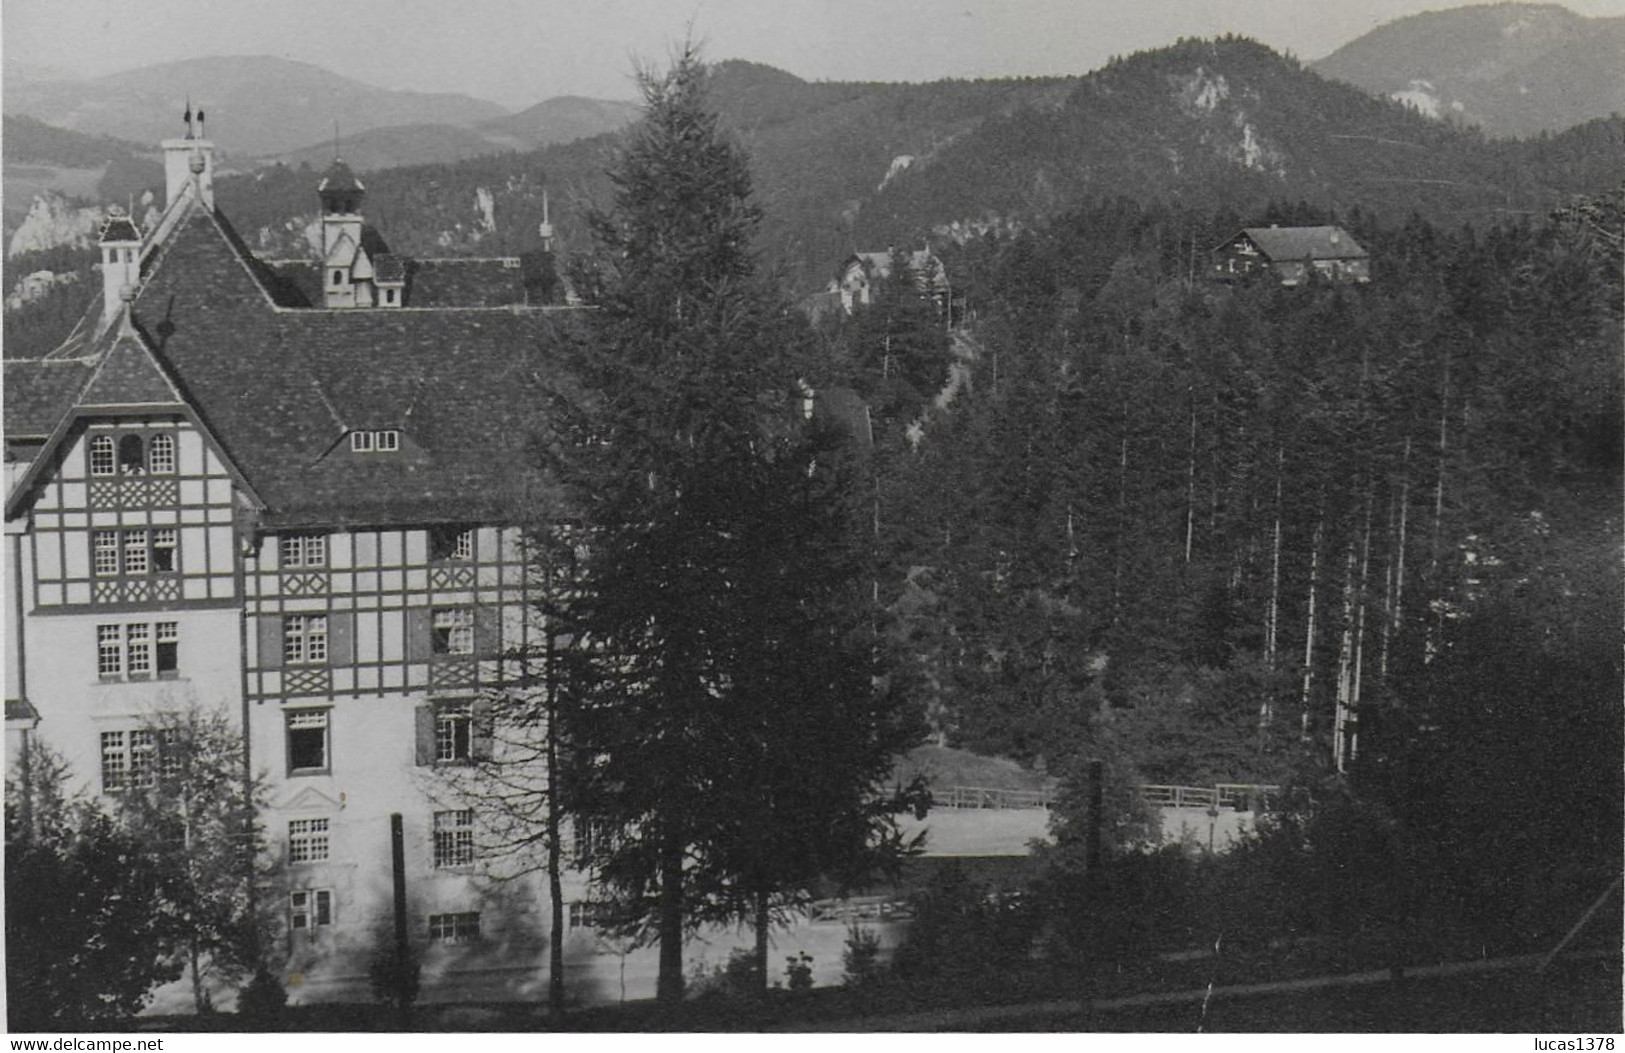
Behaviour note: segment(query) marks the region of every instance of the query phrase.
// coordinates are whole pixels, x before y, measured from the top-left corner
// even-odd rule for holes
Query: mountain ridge
[[[1559,130],[1625,110],[1625,17],[1585,17],[1556,4],[1502,3],[1473,5],[1413,15],[1387,22],[1311,65],[1317,72],[1376,94],[1399,98],[1431,116],[1479,126],[1489,134],[1515,138]]]

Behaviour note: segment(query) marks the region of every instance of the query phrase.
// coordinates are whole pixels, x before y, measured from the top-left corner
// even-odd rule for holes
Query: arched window
[[[168,474],[175,472],[175,439],[171,434],[160,433],[153,436],[149,444],[148,457],[148,466],[151,472]]]
[[[115,449],[114,441],[110,436],[100,435],[92,438],[89,445],[90,461],[90,471],[93,476],[113,476],[116,472]]]
[[[145,444],[139,435],[126,435],[118,442],[118,466],[121,474],[143,474],[146,469]]]

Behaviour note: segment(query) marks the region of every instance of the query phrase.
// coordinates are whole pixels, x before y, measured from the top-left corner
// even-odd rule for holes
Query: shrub
[[[861,927],[854,921],[849,927],[843,951],[843,984],[849,988],[859,988],[873,983],[879,978],[881,971],[879,961],[880,939],[873,930]]]
[[[286,1014],[287,994],[281,983],[262,965],[255,972],[250,980],[238,993],[237,1015],[260,1030],[272,1030],[281,1024]]]

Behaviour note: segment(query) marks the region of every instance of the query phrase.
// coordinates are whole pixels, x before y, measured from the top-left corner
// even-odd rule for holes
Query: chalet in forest
[[[929,294],[941,310],[947,310],[951,302],[952,291],[946,270],[939,258],[926,247],[912,252],[861,252],[852,254],[841,265],[828,291],[838,294],[842,308],[850,314],[856,306],[871,304],[876,284],[893,279],[894,255],[906,264],[909,278],[919,291]]]
[[[1221,280],[1231,280],[1272,271],[1282,285],[1292,286],[1302,283],[1313,273],[1332,281],[1364,283],[1370,280],[1369,255],[1345,230],[1334,226],[1283,227],[1247,227],[1215,249],[1211,277]]]

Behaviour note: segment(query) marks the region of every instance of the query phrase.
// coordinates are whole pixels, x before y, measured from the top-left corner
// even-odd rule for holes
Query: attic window
[[[351,452],[364,453],[379,452],[383,453],[399,451],[400,445],[400,431],[396,429],[384,430],[358,430],[351,433]]]
[[[391,288],[384,288],[384,301],[386,305],[392,306],[396,304],[398,290]]]
[[[344,274],[342,269],[334,269],[331,273],[330,285],[334,286],[340,286],[344,284]]]

